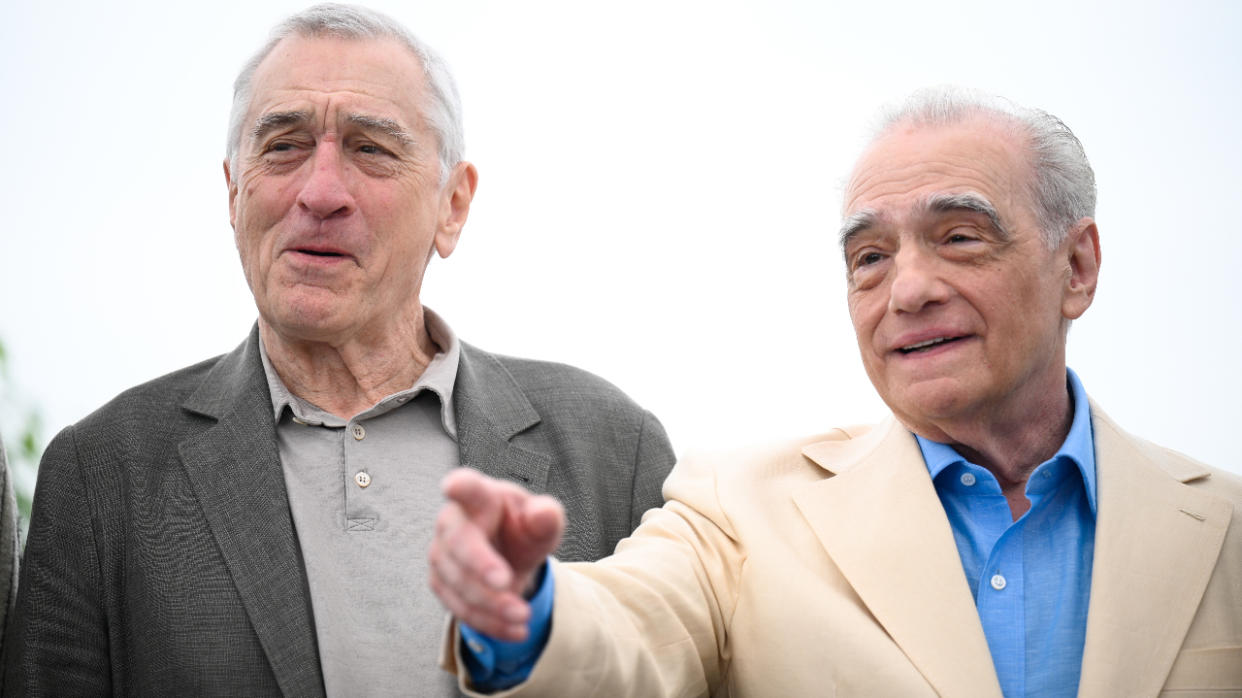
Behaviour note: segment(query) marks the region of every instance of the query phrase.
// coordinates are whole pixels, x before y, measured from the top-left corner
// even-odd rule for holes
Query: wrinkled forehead
[[[281,40],[257,67],[253,78],[247,121],[251,122],[262,114],[275,108],[287,110],[290,104],[332,100],[334,104],[346,100],[383,112],[383,116],[398,119],[405,114],[413,122],[421,112],[427,90],[425,72],[417,55],[400,41],[386,37],[340,37],[332,35],[308,36],[294,35]]]
[[[973,192],[999,204],[1003,199],[1015,204],[1012,198],[1029,189],[1033,173],[1025,135],[1014,125],[996,118],[979,116],[948,124],[925,124],[906,121],[892,125],[869,144],[857,161],[848,180],[843,199],[842,216],[848,217],[864,209],[883,211],[899,207],[910,209],[918,207],[934,195]]]

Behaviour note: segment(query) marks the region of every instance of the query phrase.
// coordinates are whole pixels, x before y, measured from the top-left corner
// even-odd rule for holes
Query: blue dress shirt
[[[995,478],[988,470],[967,461],[951,447],[915,436],[949,521],[1005,697],[1076,695],[1080,676],[1092,571],[1096,504],[1094,443],[1087,396],[1076,374],[1067,370],[1074,415],[1069,433],[1058,452],[1031,473],[1025,490],[1032,507],[1016,522]],[[463,658],[475,688],[493,692],[520,683],[530,674],[550,631],[554,578],[546,571],[533,599],[528,640],[522,643],[502,643],[461,624]]]
[[[1067,372],[1074,413],[1071,429],[1059,451],[1030,474],[1025,491],[1032,507],[1016,522],[995,477],[988,470],[967,461],[953,447],[916,437],[953,532],[967,581],[970,585],[1004,696],[1074,696],[1078,687],[1088,611],[1096,516],[1096,475],[1093,437],[1087,397],[1075,373]]]

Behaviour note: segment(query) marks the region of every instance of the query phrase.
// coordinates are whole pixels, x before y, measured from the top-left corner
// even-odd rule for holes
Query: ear
[[[229,215],[230,224],[235,230],[236,226],[235,220],[236,214],[236,199],[238,191],[237,185],[232,176],[229,160],[226,158],[223,162],[223,169],[228,191]]]
[[[1068,264],[1068,275],[1062,305],[1063,316],[1070,320],[1076,319],[1082,315],[1092,303],[1097,285],[1101,258],[1098,230],[1093,218],[1082,218],[1071,228],[1063,244],[1062,249]]]
[[[454,250],[467,219],[471,203],[477,186],[478,176],[476,168],[469,162],[460,162],[454,168],[441,192],[437,230],[434,243],[435,249],[441,258],[447,258]]]

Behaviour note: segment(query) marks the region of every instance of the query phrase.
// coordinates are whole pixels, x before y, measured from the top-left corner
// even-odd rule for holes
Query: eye
[[[367,155],[388,155],[389,151],[375,144],[363,144],[358,147],[358,152]]]
[[[856,269],[872,265],[877,263],[883,259],[883,255],[876,251],[866,251],[855,256],[854,268]]]
[[[978,241],[980,239],[978,233],[975,229],[964,226],[959,226],[949,230],[943,237],[944,243],[954,244]]]
[[[286,140],[277,140],[268,144],[263,152],[264,155],[281,156],[287,156],[295,151],[299,148],[298,144],[292,141]]]

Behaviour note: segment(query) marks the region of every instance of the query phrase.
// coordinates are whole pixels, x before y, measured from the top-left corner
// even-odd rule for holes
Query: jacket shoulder
[[[811,435],[774,440],[742,447],[733,447],[724,449],[696,450],[686,455],[679,467],[685,466],[684,470],[693,471],[708,468],[728,486],[751,492],[757,484],[785,477],[791,477],[795,480],[824,478],[838,472],[844,461],[857,459],[857,452],[868,447],[868,442],[884,435],[884,424],[838,427],[825,432]]]
[[[88,432],[94,429],[140,420],[160,418],[167,419],[169,409],[177,410],[199,386],[210,372],[225,356],[221,355],[169,373],[125,390],[72,426],[78,432]]]
[[[1120,438],[1147,460],[1169,476],[1187,486],[1207,491],[1229,500],[1236,511],[1242,512],[1242,478],[1238,475],[1207,464],[1176,450],[1166,447],[1125,431],[1093,403],[1092,408],[1093,425],[1096,432],[1096,445],[1098,453],[1102,434],[1105,438]]]
[[[507,373],[536,407],[564,407],[576,410],[604,410],[638,414],[643,412],[642,408],[622,390],[602,377],[583,369],[567,364],[491,353],[470,347],[473,359],[493,362]]]
[[[79,461],[85,468],[111,470],[139,463],[154,463],[176,448],[176,443],[198,427],[203,419],[183,407],[211,372],[225,358],[214,357],[127,389],[79,421],[65,428],[50,441],[41,462],[40,477],[45,469],[55,469],[60,461]]]
[[[1242,513],[1242,476],[1205,463],[1173,449],[1151,442],[1139,439],[1146,453],[1167,472],[1189,486],[1205,490],[1229,500],[1233,505],[1236,512]]]

